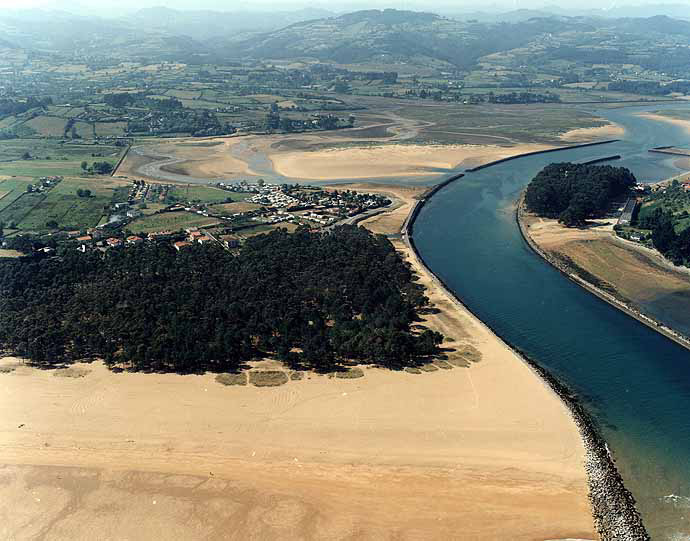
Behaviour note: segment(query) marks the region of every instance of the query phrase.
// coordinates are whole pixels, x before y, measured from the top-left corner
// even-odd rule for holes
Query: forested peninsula
[[[636,184],[636,178],[627,168],[597,165],[577,164],[566,162],[550,164],[543,169],[530,181],[525,193],[525,203],[529,211],[546,218],[556,218],[566,226],[581,226],[589,218],[604,214],[609,208],[614,199],[624,194]]]
[[[237,255],[215,245],[191,247],[178,253],[169,244],[149,244],[101,253],[71,250],[59,257],[39,257],[0,260],[0,346],[13,354],[46,366],[88,358],[103,358],[108,365],[143,371],[173,371],[183,373],[210,371],[226,372],[240,369],[247,360],[269,356],[285,361],[290,366],[324,371],[336,369],[343,362],[370,362],[396,369],[416,364],[437,351],[443,335],[414,325],[428,301],[409,268],[386,238],[355,226],[341,226],[328,233],[312,233],[303,228],[290,235],[283,229],[249,239]]]

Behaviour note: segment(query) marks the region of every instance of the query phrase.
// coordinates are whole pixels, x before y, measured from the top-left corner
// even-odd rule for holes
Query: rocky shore
[[[632,495],[626,488],[606,444],[593,420],[581,405],[574,393],[542,367],[509,342],[508,344],[555,393],[567,407],[580,432],[586,451],[585,469],[587,473],[589,488],[589,496],[595,525],[602,541],[644,541],[650,539],[635,505],[635,501]],[[440,190],[436,189],[430,192],[415,205],[403,227],[403,238],[420,264],[427,270],[439,287],[460,305],[471,311],[426,264],[416,248],[413,235],[414,221],[429,197]],[[490,330],[496,334],[490,326],[483,323]],[[448,185],[448,180],[441,185]]]

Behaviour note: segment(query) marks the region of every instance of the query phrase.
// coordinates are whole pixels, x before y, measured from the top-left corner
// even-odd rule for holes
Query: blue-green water
[[[678,173],[671,159],[647,152],[654,146],[690,144],[690,136],[675,127],[633,116],[642,107],[599,112],[627,129],[623,142],[522,158],[469,174],[440,191],[423,208],[415,224],[416,246],[431,269],[483,320],[500,334],[577,391],[601,428],[627,485],[636,499],[652,539],[690,539],[690,352],[579,288],[530,251],[519,234],[514,217],[514,203],[521,190],[544,165],[556,161],[582,161],[617,153],[624,157],[614,164],[629,167],[641,181],[656,181]]]

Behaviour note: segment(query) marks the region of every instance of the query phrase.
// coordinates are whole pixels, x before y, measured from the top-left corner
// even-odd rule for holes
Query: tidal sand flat
[[[203,139],[179,139],[153,145],[133,148],[118,169],[117,174],[133,178],[180,181],[221,180],[260,177],[274,177],[293,180],[324,180],[414,177],[428,177],[460,167],[471,167],[517,154],[551,148],[545,144],[509,142],[504,145],[482,144],[416,144],[408,142],[403,134],[364,138],[359,130],[342,130],[342,133],[324,135],[301,134],[297,137],[288,135],[218,137]],[[402,121],[391,129],[401,130],[408,125]]]
[[[591,142],[601,140],[622,138],[625,133],[625,129],[621,126],[612,122],[607,122],[605,125],[596,127],[582,128],[573,129],[565,132],[560,137],[561,140],[570,143]]]
[[[333,180],[341,178],[355,179],[433,175],[460,167],[471,167],[513,155],[548,148],[546,145],[528,144],[508,146],[486,145],[435,145],[387,144],[372,146],[355,146],[347,148],[336,148],[303,152],[279,152],[270,156],[276,172],[286,177],[316,180]]]
[[[661,122],[674,125],[683,129],[686,133],[690,134],[690,120],[678,116],[674,116],[674,111],[670,111],[665,114],[661,112],[650,112],[638,113],[637,116],[656,122]]]

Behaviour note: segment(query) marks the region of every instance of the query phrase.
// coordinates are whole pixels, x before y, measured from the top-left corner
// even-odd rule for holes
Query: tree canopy
[[[566,162],[551,164],[547,166],[534,177],[527,187],[525,200],[528,210],[544,217],[556,218],[567,226],[581,225],[590,217],[604,213],[609,207],[613,199],[623,194],[636,183],[635,177],[627,168],[597,165],[576,164]]]
[[[47,365],[100,356],[110,365],[122,364],[135,370],[190,372],[235,370],[253,358],[271,355],[291,365],[329,371],[342,361],[373,362],[397,369],[437,352],[442,336],[434,331],[416,329],[417,313],[429,303],[421,286],[415,284],[410,270],[387,239],[355,226],[341,226],[328,233],[312,233],[302,228],[292,235],[281,229],[248,240],[237,256],[216,245],[189,246],[178,252],[168,243],[155,243],[83,253],[70,249],[60,257],[40,257],[0,260],[0,346],[16,354]]]

